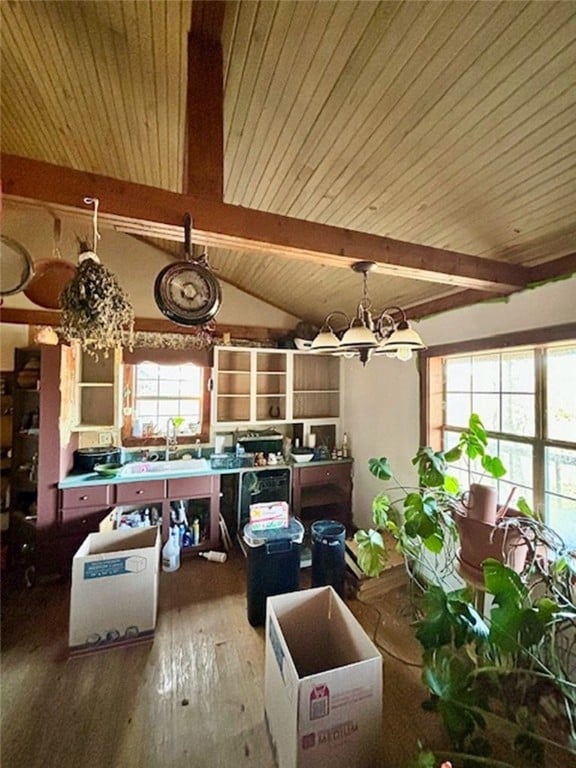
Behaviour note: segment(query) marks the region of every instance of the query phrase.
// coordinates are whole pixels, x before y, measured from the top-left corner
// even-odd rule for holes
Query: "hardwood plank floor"
[[[99,652],[89,656],[69,659],[67,649],[70,582],[45,583],[6,594],[2,607],[2,671],[1,752],[3,768],[233,768],[237,766],[272,768],[274,762],[264,720],[264,630],[251,627],[247,620],[245,559],[237,549],[224,565],[198,559],[185,559],[179,571],[171,574],[161,573],[158,623],[153,643]],[[396,661],[396,654],[417,662],[419,650],[408,628],[409,618],[397,598],[379,603],[383,616],[374,608],[349,599],[348,604],[371,636],[377,629],[377,639],[394,654],[384,653],[384,729],[382,767],[405,768],[416,753],[418,738],[430,744],[442,739],[435,720],[419,709],[425,693],[419,680],[419,669]],[[306,588],[310,570],[303,569],[301,585]]]

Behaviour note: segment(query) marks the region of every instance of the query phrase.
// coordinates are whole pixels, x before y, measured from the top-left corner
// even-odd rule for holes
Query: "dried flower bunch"
[[[79,341],[82,348],[96,358],[101,350],[107,355],[109,350],[121,346],[132,347],[134,330],[134,311],[129,299],[111,272],[101,264],[97,255],[91,251],[85,242],[80,242],[79,264],[75,275],[60,294],[60,303],[62,310],[62,331],[64,339],[69,342]]]

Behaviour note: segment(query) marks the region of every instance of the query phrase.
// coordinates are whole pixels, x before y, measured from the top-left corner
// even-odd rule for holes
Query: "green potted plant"
[[[485,560],[474,588],[454,580],[462,536],[459,522],[464,494],[447,468],[463,456],[479,464],[492,477],[502,477],[506,471],[501,462],[487,453],[487,434],[478,415],[473,414],[457,445],[448,452],[434,451],[430,447],[420,448],[413,460],[419,474],[417,487],[405,487],[396,482],[392,489],[401,492],[393,499],[389,491],[378,494],[373,503],[374,528],[356,533],[359,565],[370,575],[378,575],[386,565],[387,553],[383,531],[391,533],[404,557],[413,583],[418,585],[416,635],[423,648],[422,679],[430,695],[425,707],[441,716],[453,749],[437,755],[422,750],[418,765],[423,768],[448,760],[456,766],[544,766],[547,754],[555,750],[561,754],[559,766],[576,745],[576,610],[574,603],[576,559],[564,550],[562,541],[520,501],[521,515],[491,524],[520,535],[527,554],[515,570],[505,565],[505,552]],[[370,472],[384,481],[396,480],[386,457],[369,460]],[[477,608],[478,588],[487,595],[490,606],[485,616]]]
[[[465,457],[471,466],[478,464],[484,474],[496,479],[506,475],[506,470],[499,458],[489,454],[487,433],[479,415],[471,414],[467,428],[461,432],[458,443],[447,451],[435,451],[429,446],[420,447],[411,462],[417,469],[418,482],[414,487],[402,485],[395,476],[387,457],[369,459],[369,470],[377,478],[386,482],[393,480],[395,484],[387,491],[379,493],[373,501],[373,528],[358,531],[355,536],[359,551],[359,565],[368,575],[377,576],[382,572],[387,560],[387,551],[382,531],[388,530],[397,541],[399,549],[406,557],[409,568],[418,567],[427,571],[428,580],[433,577],[429,566],[423,556],[426,552],[436,556],[442,555],[442,561],[435,560],[433,568],[437,578],[443,580],[446,575],[442,562],[448,561],[449,569],[453,560],[459,558],[481,579],[480,563],[487,556],[504,557],[503,549],[514,551],[518,545],[515,523],[508,518],[499,519],[495,508],[494,514],[487,513],[481,504],[470,503],[471,498],[493,498],[495,507],[495,495],[487,493],[479,482],[469,490],[463,491],[456,477],[449,473],[449,467]],[[528,505],[521,498],[517,505],[523,515],[532,515]],[[499,528],[499,536],[494,536],[494,527]],[[473,527],[471,535],[466,536],[469,526]],[[479,553],[475,551],[477,542],[480,546]],[[392,498],[391,491],[400,494]]]

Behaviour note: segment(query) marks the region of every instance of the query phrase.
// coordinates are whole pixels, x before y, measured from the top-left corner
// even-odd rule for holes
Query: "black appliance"
[[[249,430],[236,433],[235,437],[236,443],[243,447],[246,453],[254,454],[262,452],[266,456],[271,453],[275,454],[282,452],[283,444],[283,435],[274,429],[267,429],[263,430]]]
[[[238,524],[237,529],[240,542],[243,549],[242,534],[243,528],[249,521],[250,505],[260,503],[279,501],[291,502],[291,468],[287,466],[279,466],[274,468],[254,469],[240,472],[239,481],[238,506]]]
[[[116,464],[120,463],[121,459],[121,449],[114,447],[93,447],[91,448],[84,448],[75,450],[73,456],[73,467],[72,471],[75,473],[87,473],[92,472],[97,464],[107,464],[111,463]]]

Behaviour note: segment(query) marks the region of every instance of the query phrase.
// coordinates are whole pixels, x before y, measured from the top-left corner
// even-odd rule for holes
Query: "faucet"
[[[173,417],[172,417],[167,420],[166,435],[165,459],[170,461],[170,450],[176,450],[178,444],[177,441],[177,436],[178,428]]]

